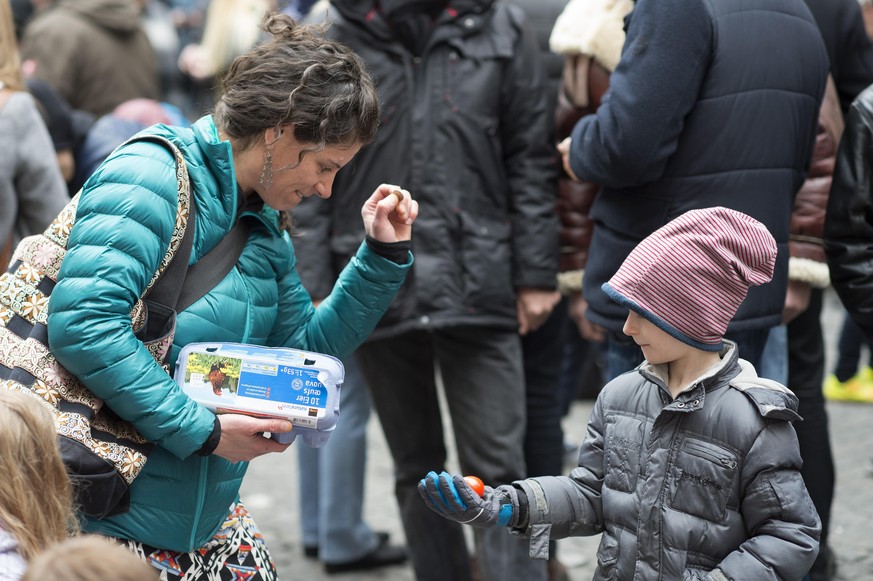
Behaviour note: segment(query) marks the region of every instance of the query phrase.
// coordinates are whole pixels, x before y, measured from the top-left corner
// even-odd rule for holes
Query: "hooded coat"
[[[156,99],[160,97],[159,77],[155,53],[142,27],[139,4],[133,0],[60,0],[57,5],[36,17],[26,28],[22,43],[22,60],[32,59],[36,64],[34,76],[47,82],[57,90],[74,109],[80,109],[98,116],[108,113],[122,102],[138,97]]]
[[[800,475],[801,460],[797,440],[791,421],[797,419],[797,398],[780,384],[758,377],[749,363],[738,359],[736,344],[725,341],[721,362],[673,399],[668,392],[665,367],[646,363],[609,383],[595,402],[577,465],[568,477],[540,477],[514,482],[529,501],[529,521],[522,533],[532,537],[532,552],[545,549],[547,539],[602,533],[594,580],[739,580],[774,581],[803,578],[817,555],[820,521]]]

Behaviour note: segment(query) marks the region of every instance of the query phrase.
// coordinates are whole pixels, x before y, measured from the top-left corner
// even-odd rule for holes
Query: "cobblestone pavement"
[[[828,402],[828,408],[837,473],[837,489],[832,514],[830,543],[838,558],[838,581],[873,581],[873,420],[873,405]],[[252,512],[271,548],[282,581],[349,579],[365,581],[414,581],[414,576],[410,566],[392,566],[365,573],[327,575],[318,562],[303,557],[298,521],[297,464],[293,445],[286,453],[259,458],[251,466],[242,490],[242,498]],[[374,529],[389,531],[393,542],[404,542],[393,492],[392,465],[378,421],[374,416],[369,426],[368,458],[365,496],[365,517]],[[599,537],[565,539],[559,542],[559,558],[568,568],[571,581],[590,580],[594,569],[594,557]],[[567,440],[581,443],[592,402],[576,401],[563,423]],[[832,361],[835,338],[841,317],[834,296],[828,294],[823,319],[829,348],[828,361]],[[456,465],[450,457],[450,466]]]

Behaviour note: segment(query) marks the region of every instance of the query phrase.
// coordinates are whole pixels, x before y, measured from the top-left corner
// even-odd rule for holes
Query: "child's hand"
[[[517,494],[514,488],[506,486],[495,489],[485,486],[484,496],[480,498],[460,475],[450,475],[444,471],[438,475],[432,471],[418,484],[419,493],[430,509],[450,520],[483,528],[498,526],[514,526],[519,520]]]

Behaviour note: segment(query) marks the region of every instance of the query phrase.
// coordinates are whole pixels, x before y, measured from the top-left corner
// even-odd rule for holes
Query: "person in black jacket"
[[[864,14],[873,14],[870,10],[873,4],[848,0],[833,2],[829,0],[806,0],[818,22],[827,46],[832,65],[832,71],[841,99],[843,114],[847,114],[849,106],[862,90],[873,82],[873,49],[865,25]],[[824,395],[828,400],[873,402],[873,372],[870,368],[873,355],[869,353],[865,364],[861,365],[862,350],[873,351],[873,342],[865,341],[863,333],[853,321],[849,313],[844,313],[837,346],[837,359],[832,371],[825,380]]]
[[[843,119],[851,103],[864,88],[873,82],[873,46],[866,34],[860,8],[856,0],[805,0],[822,35],[829,57],[833,88],[829,86],[820,117],[820,128],[809,176],[797,194],[791,226],[789,277],[791,281],[786,301],[788,372],[787,385],[799,398],[798,412],[804,420],[795,424],[803,463],[801,473],[822,523],[819,554],[809,574],[809,581],[828,581],[834,577],[837,560],[829,544],[830,516],[835,484],[835,470],[828,427],[828,418],[822,391],[825,362],[825,349],[821,323],[823,289],[829,282],[822,237],[836,151],[843,129]],[[816,284],[815,277],[804,276],[820,268],[823,272],[823,284]]]
[[[557,170],[542,69],[535,38],[525,26],[521,10],[492,0],[393,0],[369,1],[337,0],[332,3],[330,35],[351,47],[366,63],[377,84],[383,110],[377,141],[362,150],[358,161],[337,175],[332,200],[301,204],[294,215],[298,231],[294,246],[308,257],[301,276],[313,297],[325,296],[342,265],[349,260],[364,234],[346,208],[360,184],[386,180],[413,191],[422,208],[416,226],[415,267],[392,305],[358,356],[396,466],[396,492],[413,568],[418,579],[471,579],[470,561],[462,528],[431,513],[419,500],[416,486],[424,467],[445,466],[446,450],[437,387],[438,372],[445,390],[461,469],[491,482],[508,483],[524,475],[525,387],[520,333],[539,327],[554,306],[558,252],[555,181]],[[477,535],[478,563],[482,579],[544,579],[545,565],[529,559],[526,544],[500,530]]]
[[[639,0],[626,22],[627,35],[621,59],[611,76],[610,87],[598,112],[581,119],[561,146],[566,167],[579,178],[604,185],[590,209],[595,224],[582,289],[588,305],[587,318],[608,330],[608,374],[613,377],[643,361],[638,348],[620,337],[623,311],[609,300],[599,287],[612,276],[631,249],[650,233],[686,210],[721,205],[749,214],[768,226],[780,247],[773,283],[752,289],[726,333],[740,345],[740,356],[758,367],[769,329],[780,322],[787,284],[788,231],[793,199],[807,172],[816,134],[818,114],[828,70],[828,56],[815,23],[806,5],[790,0],[769,0],[706,2],[699,0]]]
[[[847,312],[868,341],[873,341],[873,248],[871,241],[873,237],[873,161],[873,84],[864,90],[852,104],[846,119],[845,132],[839,148],[827,210],[824,233],[824,245],[831,276],[831,282]]]
[[[846,118],[846,126],[837,157],[825,221],[824,244],[833,287],[853,320],[860,328],[868,340],[873,340],[873,270],[870,266],[873,262],[873,193],[873,104],[873,84],[862,92],[853,103]]]
[[[837,156],[826,214],[824,232],[824,246],[830,271],[831,283],[853,321],[860,329],[868,341],[873,341],[873,270],[870,266],[873,262],[873,218],[873,203],[871,170],[873,166],[873,84],[860,93],[852,104],[846,117],[846,126]]]

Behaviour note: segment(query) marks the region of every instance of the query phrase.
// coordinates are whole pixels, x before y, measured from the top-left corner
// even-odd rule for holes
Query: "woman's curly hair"
[[[346,46],[324,37],[324,27],[301,25],[287,15],[272,13],[267,15],[262,28],[272,36],[246,54],[236,58],[222,79],[214,116],[218,128],[234,141],[236,148],[247,149],[260,139],[266,129],[287,125],[293,125],[294,136],[299,142],[313,144],[309,151],[321,150],[327,145],[369,143],[374,139],[379,123],[379,103],[376,89],[361,59]]]

